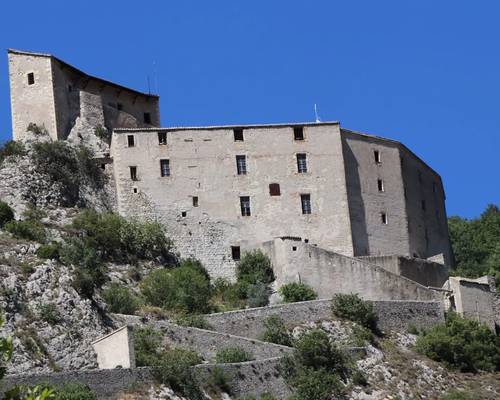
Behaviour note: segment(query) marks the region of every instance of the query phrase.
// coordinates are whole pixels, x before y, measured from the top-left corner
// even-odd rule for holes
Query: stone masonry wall
[[[308,322],[332,319],[331,300],[318,300],[278,305],[266,307],[212,314],[205,315],[204,319],[219,332],[233,334],[244,332],[245,336],[252,338],[259,338],[265,331],[264,323],[265,319],[272,315],[277,315],[283,319],[286,325],[293,327]],[[373,301],[374,307],[378,317],[378,325],[380,329],[385,331],[394,330],[405,332],[411,325],[421,329],[428,328],[444,321],[444,313],[442,303],[434,301]]]

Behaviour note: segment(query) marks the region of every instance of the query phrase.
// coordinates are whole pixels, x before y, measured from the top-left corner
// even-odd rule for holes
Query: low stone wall
[[[166,321],[158,321],[154,320],[142,321],[139,317],[115,315],[114,320],[131,325],[146,325],[162,331],[165,336],[164,340],[169,344],[190,349],[195,351],[208,361],[215,361],[216,352],[225,347],[239,347],[252,354],[256,360],[266,359],[276,357],[280,357],[293,351],[291,348],[258,340],[227,333],[189,327],[180,326]],[[235,333],[244,334],[248,333],[243,330]]]
[[[75,371],[70,371],[58,373],[9,376],[3,379],[0,389],[0,397],[2,397],[3,393],[16,385],[34,385],[43,383],[47,383],[57,387],[63,386],[69,383],[78,383],[86,385],[97,395],[98,399],[113,399],[115,395],[136,385],[149,384],[153,383],[152,373],[150,368],[139,368],[135,369],[121,369],[99,370]]]
[[[222,313],[210,314],[204,316],[207,322],[213,326],[218,332],[230,334],[240,333],[252,338],[260,338],[264,331],[264,320],[272,315],[279,315],[288,326],[295,326],[303,323],[333,318],[331,310],[331,299],[309,301],[285,304]],[[377,313],[379,329],[386,331],[390,330],[405,331],[411,326],[424,329],[444,321],[444,314],[442,302],[430,301],[408,301],[394,300],[392,301],[373,301],[374,308]]]
[[[232,398],[236,398],[243,395],[252,395],[259,398],[262,394],[267,393],[271,394],[278,399],[286,399],[292,394],[285,381],[279,371],[280,358],[270,358],[272,359],[231,364],[206,364],[194,366],[196,379],[201,383],[207,382],[214,369],[220,369],[226,374],[231,390]]]

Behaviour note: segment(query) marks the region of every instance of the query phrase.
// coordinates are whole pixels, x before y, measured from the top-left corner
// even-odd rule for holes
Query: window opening
[[[379,164],[381,163],[381,155],[380,151],[376,150],[374,150],[374,158],[376,163]]]
[[[147,124],[151,124],[151,114],[147,112],[145,113],[144,114],[144,123]]]
[[[307,173],[307,157],[305,153],[300,153],[296,155],[297,161],[297,167],[298,173]]]
[[[235,261],[239,261],[241,257],[241,253],[240,246],[231,246],[231,251],[232,259]]]
[[[169,159],[161,159],[160,161],[161,177],[165,177],[170,176],[170,170]]]
[[[167,132],[158,132],[158,137],[159,145],[166,145],[167,143]]]
[[[182,217],[186,217],[187,216],[187,212],[186,211],[182,211],[181,214]]]
[[[384,192],[384,183],[382,179],[378,179],[377,181],[378,189],[379,192]]]
[[[304,140],[304,132],[303,127],[295,127],[293,128],[294,136],[294,140],[298,141],[299,140]]]
[[[240,175],[244,175],[247,173],[246,160],[246,156],[244,155],[237,155],[236,158],[237,170],[237,174]]]
[[[135,145],[135,140],[134,135],[128,135],[127,138],[128,147],[134,147]]]
[[[239,128],[235,128],[234,130],[233,128],[234,140],[235,141],[244,141],[243,129]]]
[[[250,199],[250,197],[246,196],[241,196],[240,199],[241,215],[244,216],[251,216]]]
[[[270,196],[280,196],[280,185],[277,183],[271,183],[270,185],[269,183],[269,188]]]
[[[28,73],[27,75],[28,85],[33,85],[35,82],[34,73]]]
[[[385,212],[382,212],[380,213],[381,219],[382,224],[388,224],[388,220],[387,215]]]
[[[197,196],[193,196],[192,199],[193,207],[198,207],[199,203],[198,201],[198,197]]]
[[[302,214],[311,214],[312,210],[311,207],[311,203],[310,194],[301,194],[301,198]]]
[[[130,166],[130,176],[131,180],[135,181],[139,180],[137,178],[137,167],[135,166]]]

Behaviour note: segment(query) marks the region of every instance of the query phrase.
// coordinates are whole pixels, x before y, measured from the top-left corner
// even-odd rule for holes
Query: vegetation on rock
[[[272,315],[264,320],[264,324],[265,330],[261,338],[264,342],[265,341],[286,346],[292,346],[292,336],[286,327],[284,322],[280,316],[276,315]]]
[[[216,363],[236,363],[254,360],[255,359],[252,353],[246,351],[240,347],[224,347],[226,348],[219,349],[216,354]]]
[[[297,302],[304,301],[313,300],[318,297],[316,292],[309,286],[301,282],[291,282],[280,287],[279,292],[283,299],[285,303]]]
[[[26,149],[22,142],[20,142],[11,140],[6,142],[0,147],[0,165],[7,157],[11,157],[20,156],[26,155]]]
[[[358,294],[335,294],[332,300],[332,311],[335,316],[347,319],[357,323],[375,332],[377,328],[377,317],[374,311],[372,303],[361,299]]]
[[[126,314],[134,314],[139,307],[141,303],[140,299],[127,287],[117,283],[112,283],[107,289],[103,291],[102,295],[108,307],[109,311],[113,313]]]
[[[1,228],[7,223],[13,220],[14,218],[14,213],[11,207],[6,203],[2,201],[0,201],[0,228]]]

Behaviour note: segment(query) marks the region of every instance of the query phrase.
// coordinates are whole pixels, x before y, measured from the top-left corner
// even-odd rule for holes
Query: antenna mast
[[[321,121],[318,114],[317,108],[317,104],[315,102],[314,106],[315,120],[316,123],[322,122]]]

